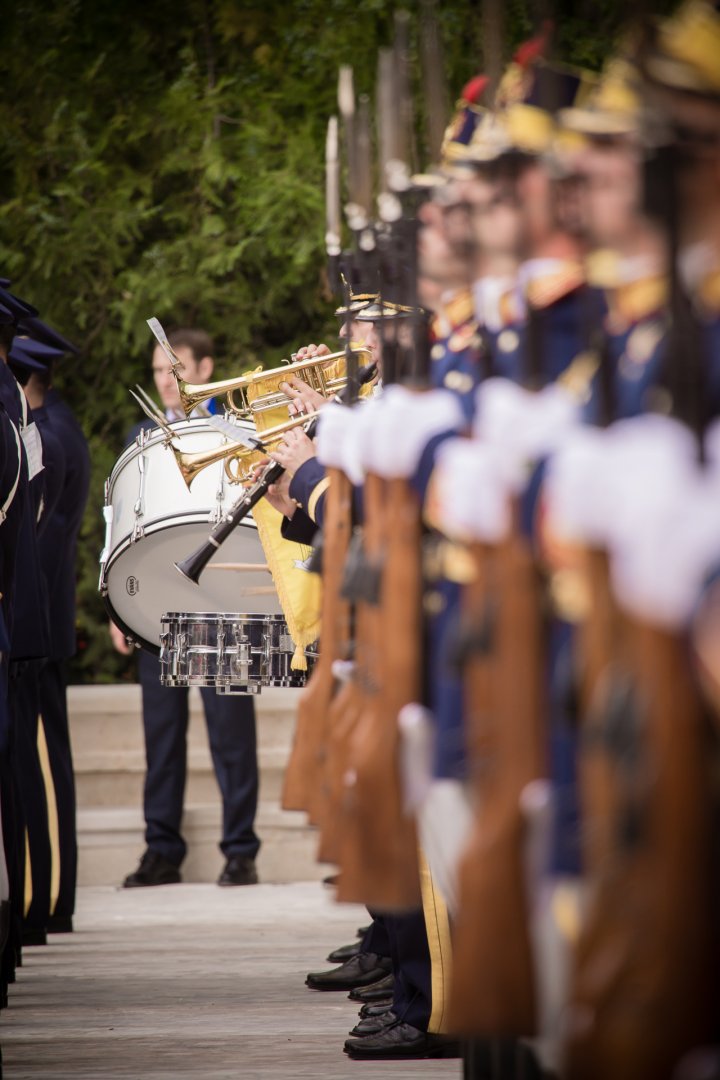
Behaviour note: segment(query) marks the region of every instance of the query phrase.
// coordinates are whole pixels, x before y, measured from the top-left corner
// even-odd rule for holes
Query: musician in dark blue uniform
[[[159,660],[147,651],[138,652],[138,676],[141,684],[147,767],[144,790],[145,836],[147,847],[136,870],[124,879],[126,888],[176,883],[181,880],[180,867],[187,849],[180,831],[187,769],[187,730],[189,718],[189,691],[185,688],[171,688],[161,685]],[[223,801],[222,852],[227,861],[217,883],[226,886],[256,884],[257,878],[255,859],[261,843],[253,830],[258,798],[258,775],[254,703],[251,696],[218,695],[212,687],[201,688],[212,759]],[[194,383],[208,382],[213,371],[212,342],[206,333],[196,330],[177,330],[168,339],[184,365],[183,378]],[[169,421],[185,419],[175,379],[166,355],[158,345],[153,354],[153,376]],[[131,651],[121,631],[111,623],[112,642],[121,653]],[[148,420],[131,433],[133,439],[140,429],[152,426]]]

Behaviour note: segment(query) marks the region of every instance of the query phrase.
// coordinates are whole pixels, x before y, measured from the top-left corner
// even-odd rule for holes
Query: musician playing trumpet
[[[300,427],[288,431],[269,457],[283,465],[286,471],[276,485],[270,485],[267,495],[268,500],[283,516],[283,536],[308,542],[315,533],[315,523],[303,510],[296,516],[300,504],[290,494],[291,483],[301,467],[315,458],[315,445]],[[369,309],[371,304],[377,305],[377,296],[366,294],[362,300],[351,298],[351,311],[354,317],[350,321],[349,331],[351,341],[369,351],[378,369],[377,388],[381,385],[382,371],[381,342],[374,322],[357,317]],[[328,400],[297,376],[292,376],[279,387],[289,399],[288,412],[291,417],[315,413],[323,407]],[[297,361],[330,354],[329,346],[310,344],[300,349],[293,359]],[[324,469],[316,461],[309,469],[308,485],[311,491],[325,480]],[[348,333],[345,307],[339,307],[335,313],[342,319],[338,337],[345,340]],[[265,459],[255,468],[254,479],[259,476],[269,459]]]

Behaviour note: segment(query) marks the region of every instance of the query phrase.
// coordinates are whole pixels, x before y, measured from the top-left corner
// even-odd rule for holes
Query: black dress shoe
[[[371,925],[367,925],[369,926],[359,927],[356,932],[356,936],[361,939],[364,937],[367,932],[371,929]]]
[[[248,857],[236,856],[230,856],[216,883],[221,886],[238,886],[258,884],[258,876],[254,860]]]
[[[364,1004],[359,1011],[359,1016],[361,1020],[369,1017],[376,1017],[381,1015],[387,1013],[392,1006],[386,1003],[381,1003],[377,1004]]]
[[[22,929],[22,946],[43,946],[47,944],[47,936],[45,928],[41,927],[32,927],[24,926]]]
[[[378,1015],[361,1019],[349,1033],[351,1037],[363,1038],[380,1033],[386,1028],[396,1023],[398,1019],[390,1007],[382,1010]]]
[[[47,927],[48,934],[63,933],[69,933],[73,932],[73,925],[72,916],[60,915],[51,915],[48,920]]]
[[[394,978],[392,972],[368,986],[353,988],[348,995],[350,1000],[358,1002],[362,1004],[377,1004],[383,1002],[391,1002],[392,998],[394,983]]]
[[[391,960],[385,957],[381,957],[373,953],[360,953],[341,966],[325,972],[308,973],[305,984],[311,989],[325,991],[344,991],[367,986],[377,981],[387,973],[391,966]]]
[[[362,1038],[351,1038],[345,1041],[344,1050],[351,1058],[367,1060],[458,1057],[460,1052],[458,1042],[445,1036],[431,1035],[401,1022],[397,1022],[379,1033]]]
[[[126,877],[123,883],[123,888],[129,888],[144,887],[179,883],[181,879],[179,868],[157,852],[147,849],[143,855],[136,871]]]
[[[326,958],[329,963],[342,964],[356,956],[360,953],[361,947],[359,941],[340,947],[332,951]]]

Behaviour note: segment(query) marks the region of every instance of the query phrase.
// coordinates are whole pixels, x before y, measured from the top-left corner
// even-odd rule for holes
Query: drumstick
[[[257,571],[265,571],[269,572],[269,567],[267,563],[260,564],[242,563],[210,563],[206,569],[230,571],[248,572]]]
[[[276,590],[274,586],[260,586],[256,587],[249,587],[241,590],[241,596],[276,595]]]

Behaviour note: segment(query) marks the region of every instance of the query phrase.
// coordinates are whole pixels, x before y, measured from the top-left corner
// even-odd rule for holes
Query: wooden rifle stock
[[[454,960],[450,999],[450,1029],[463,1034],[495,1036],[530,1036],[536,1031],[535,973],[529,929],[529,916],[524,857],[524,826],[520,800],[524,787],[543,773],[544,677],[540,581],[529,546],[516,527],[503,543],[491,549],[475,549],[479,572],[474,599],[480,606],[477,618],[486,619],[489,602],[493,624],[487,650],[473,656],[469,680],[470,744],[476,759],[472,765],[477,794],[478,816],[459,870],[459,907],[454,929]]]
[[[352,839],[355,820],[355,803],[347,788],[347,779],[352,773],[358,727],[368,707],[368,702],[377,689],[380,634],[379,628],[380,610],[375,597],[367,593],[356,595],[355,608],[354,670],[351,678],[342,686],[332,704],[325,787],[327,801],[321,827],[319,859],[339,864],[353,862],[355,845]],[[366,481],[364,489],[365,518],[362,530],[362,560],[367,566],[379,564],[384,555],[382,508],[384,495],[382,481],[371,475]],[[353,558],[359,558],[359,551],[354,551]]]
[[[329,728],[326,754],[321,782],[323,799],[320,817],[320,838],[317,861],[341,864],[346,838],[345,788],[347,772],[351,768],[353,743],[356,729],[366,705],[364,684],[360,677],[353,677],[343,684],[332,699],[329,710],[328,724]],[[356,609],[355,634],[356,664],[362,664],[363,645],[368,639],[367,619],[369,614],[366,605],[359,604]]]
[[[372,544],[379,541],[386,553],[381,589],[381,601],[373,629],[375,661],[369,674],[375,687],[355,728],[352,748],[351,783],[346,788],[346,813],[338,894],[340,900],[359,901],[384,911],[413,909],[421,904],[415,820],[405,812],[398,768],[399,737],[398,714],[403,706],[420,698],[421,617],[421,572],[420,513],[418,500],[404,480],[383,481],[369,476],[366,485],[366,519]]]
[[[612,778],[612,790],[594,804],[586,797],[589,830],[595,826],[597,815],[610,813],[612,847],[603,859],[588,867],[589,905],[577,949],[570,1002],[565,1074],[572,1080],[670,1080],[684,1053],[714,1040],[718,998],[716,914],[713,909],[710,782],[704,717],[682,637],[626,617],[621,653],[614,644],[615,667],[604,689],[602,724],[596,724],[596,737],[585,752],[606,757],[605,772]]]
[[[609,564],[606,551],[586,549],[581,552],[581,566],[587,592],[587,612],[579,627],[579,666],[582,727],[582,738],[590,752],[580,754],[578,765],[583,826],[582,831],[583,869],[590,875],[600,872],[613,851],[614,790],[612,763],[607,754],[592,752],[594,740],[593,728],[606,705],[615,657],[623,656],[624,621],[613,598],[609,583]]]
[[[349,480],[338,469],[328,469],[329,487],[326,495],[323,558],[323,583],[320,654],[310,679],[300,697],[294,743],[285,775],[282,796],[282,807],[287,810],[307,810],[313,822],[317,820],[324,749],[327,735],[329,709],[335,686],[332,668],[334,661],[342,655],[349,637],[349,605],[340,597],[340,580],[349,542],[351,517],[350,508],[352,493]]]

